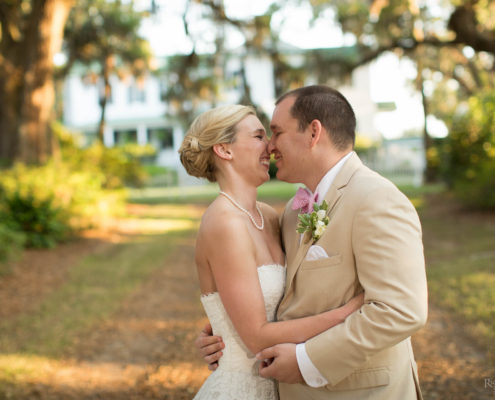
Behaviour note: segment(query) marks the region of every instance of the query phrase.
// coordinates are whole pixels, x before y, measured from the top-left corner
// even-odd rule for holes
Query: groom
[[[393,184],[363,165],[353,150],[355,135],[355,114],[347,101],[337,90],[318,85],[296,89],[278,98],[271,122],[272,135],[268,149],[275,156],[279,179],[288,182],[305,184],[311,193],[306,199],[297,198],[297,207],[304,201],[327,202],[329,222],[320,238],[316,241],[309,232],[302,234],[296,232],[299,209],[295,209],[294,200],[289,201],[282,216],[282,238],[287,260],[287,275],[285,292],[277,313],[279,321],[298,318],[335,308],[350,300],[359,291],[364,290],[366,300],[360,310],[352,314],[342,323],[300,344],[280,344],[264,350],[256,356],[261,360],[272,360],[260,366],[260,376],[278,379],[281,399],[359,399],[394,400],[421,399],[416,366],[409,337],[425,324],[427,315],[427,292],[420,222],[412,204]],[[218,358],[216,338],[203,333],[197,340],[197,345],[209,363]]]

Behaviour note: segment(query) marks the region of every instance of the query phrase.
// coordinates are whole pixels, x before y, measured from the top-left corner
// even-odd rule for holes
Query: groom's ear
[[[319,141],[323,132],[323,127],[320,121],[316,119],[312,120],[314,121],[311,121],[308,127],[309,130],[311,135],[310,147],[313,148]]]
[[[230,144],[226,143],[224,143],[214,144],[213,149],[214,153],[220,158],[226,160],[232,160],[232,154],[230,146]]]

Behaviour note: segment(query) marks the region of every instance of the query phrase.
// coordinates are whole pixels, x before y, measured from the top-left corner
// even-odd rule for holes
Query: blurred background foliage
[[[233,85],[239,87],[241,95],[237,102],[255,105],[264,123],[270,120],[253,101],[244,66],[249,54],[265,55],[273,62],[276,96],[305,83],[309,75],[317,77],[319,83],[336,84],[346,78],[352,70],[375,59],[387,51],[413,61],[418,74],[411,84],[422,96],[424,111],[424,144],[427,158],[425,176],[427,182],[443,181],[469,207],[495,209],[495,0],[443,0],[434,3],[416,0],[331,0],[273,0],[263,14],[239,19],[229,15],[223,0],[185,1],[183,24],[192,46],[187,53],[168,58],[166,65],[157,70],[149,44],[138,31],[143,19],[153,17],[158,7],[167,7],[166,2],[150,1],[148,6],[138,11],[133,1],[107,0],[88,1],[54,0],[10,0],[0,2],[0,166],[0,261],[16,253],[16,248],[52,246],[79,228],[90,225],[104,215],[121,212],[124,203],[126,186],[140,187],[166,171],[147,162],[155,156],[155,149],[131,144],[109,149],[102,144],[106,105],[110,95],[109,76],[114,74],[120,77],[133,76],[138,81],[150,73],[165,72],[168,80],[165,97],[169,105],[169,117],[187,127],[205,102],[213,107],[224,89]],[[345,34],[353,36],[355,45],[342,52],[308,51],[301,66],[295,67],[288,60],[274,17],[288,5],[310,7],[315,20],[322,19],[339,26]],[[67,131],[59,122],[61,105],[54,95],[75,63],[86,65],[88,79],[101,83],[101,118],[95,142],[86,147],[81,146],[76,135]],[[229,29],[235,29],[245,39],[240,57],[241,74],[230,78],[224,74],[226,39]],[[191,31],[191,14],[199,15],[203,19],[212,23],[210,52],[199,52],[197,43],[204,39]],[[445,139],[432,139],[426,117],[432,114],[444,122],[450,132]],[[380,145],[359,137],[355,149],[364,155]],[[66,64],[56,67],[52,60],[60,50],[66,55]],[[270,173],[273,177],[276,169],[272,164]]]

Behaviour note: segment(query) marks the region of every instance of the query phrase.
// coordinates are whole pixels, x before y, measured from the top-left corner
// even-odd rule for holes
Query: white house
[[[116,76],[111,77],[112,94],[106,109],[106,125],[104,133],[104,142],[108,147],[129,142],[135,142],[139,144],[153,144],[157,150],[157,164],[176,169],[179,161],[177,151],[184,136],[181,127],[166,118],[167,103],[163,99],[163,84],[159,77],[150,75],[139,85],[132,76],[125,80],[121,80]],[[100,86],[85,79],[81,70],[76,67],[66,79],[64,90],[64,124],[68,127],[85,133],[90,140],[96,133],[101,114],[101,109],[99,104],[100,92]]]
[[[184,134],[182,127],[166,117],[167,104],[164,98],[166,80],[151,74],[140,84],[131,77],[121,81],[116,75],[111,78],[112,96],[107,106],[104,142],[108,147],[131,141],[141,144],[153,144],[157,150],[156,164],[177,170],[180,184],[191,183],[180,163],[177,151],[182,141]],[[66,80],[64,91],[64,124],[70,128],[86,133],[89,137],[95,134],[101,114],[99,103],[99,86],[83,79],[83,71],[75,68]],[[374,141],[380,140],[381,136],[374,125],[373,118],[379,109],[371,97],[370,86],[370,69],[366,64],[353,71],[351,76],[339,88],[353,106],[357,117],[357,130],[359,134],[367,136]],[[245,75],[251,90],[252,99],[270,116],[273,110],[275,98],[273,64],[268,57],[250,55],[244,58]],[[228,56],[225,73],[231,76],[240,73],[241,65],[240,57],[234,53]],[[239,89],[233,88],[222,94],[219,103],[230,104],[238,102],[241,94]],[[302,59],[299,53],[305,50],[296,49],[290,56],[296,65]],[[309,78],[307,84],[316,83]]]

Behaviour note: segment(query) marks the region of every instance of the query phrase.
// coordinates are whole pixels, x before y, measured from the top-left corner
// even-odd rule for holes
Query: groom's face
[[[291,115],[290,111],[295,99],[294,97],[288,97],[279,103],[276,107],[273,114],[270,126],[272,134],[268,147],[268,151],[275,156],[277,170],[277,178],[286,182],[295,183],[304,182],[304,176],[307,144],[307,140],[305,132],[299,129],[299,122]]]

